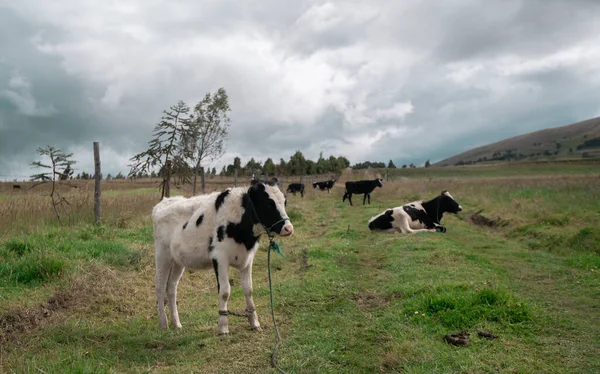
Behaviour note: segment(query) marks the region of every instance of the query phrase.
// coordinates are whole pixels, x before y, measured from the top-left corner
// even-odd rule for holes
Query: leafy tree
[[[290,158],[289,165],[288,163],[288,168],[289,172],[293,175],[301,175],[305,174],[307,165],[306,160],[303,155],[301,151],[297,150]]]
[[[277,173],[281,175],[283,175],[287,174],[288,170],[288,166],[286,162],[283,158],[280,158],[280,162],[278,166],[277,167]]]
[[[225,150],[224,144],[228,134],[230,124],[230,120],[227,113],[231,111],[228,101],[228,96],[224,88],[220,88],[212,95],[208,92],[203,99],[195,106],[189,121],[192,136],[188,139],[192,151],[190,159],[193,166],[193,194],[196,194],[196,182],[198,173],[203,163],[207,161],[213,161],[219,159],[224,154]]]
[[[251,176],[255,174],[261,174],[262,170],[262,168],[261,164],[254,160],[252,157],[244,167],[244,171],[247,176]]]
[[[343,156],[339,156],[336,160],[337,169],[331,170],[331,171],[338,172],[342,171],[341,170],[346,168],[350,166],[350,162],[347,158]]]
[[[45,163],[41,161],[33,161],[30,166],[51,170],[30,176],[31,180],[41,182],[31,187],[32,188],[40,184],[47,183],[52,183],[51,191],[49,196],[51,200],[52,206],[59,222],[62,224],[61,217],[60,208],[68,215],[65,205],[69,205],[68,201],[63,197],[57,189],[57,181],[65,181],[73,172],[70,166],[77,162],[71,159],[73,153],[65,154],[62,150],[52,146],[37,148],[37,153],[43,157],[49,159],[49,163]],[[63,171],[59,171],[61,168]]]
[[[402,166],[402,169],[406,169],[407,167],[406,163],[405,165],[404,163]]]
[[[265,172],[269,175],[271,176],[275,175],[277,171],[277,167],[276,166],[271,158],[267,158],[267,159],[263,165],[263,172]]]
[[[211,178],[214,178],[217,174],[216,168],[214,167],[213,167],[210,173]]]
[[[308,175],[312,175],[317,174],[317,169],[316,164],[315,162],[311,160],[307,160],[306,163],[306,174]]]
[[[113,179],[112,175],[111,175],[109,172],[105,178],[107,180],[109,180]]]
[[[427,168],[431,166],[430,161],[431,160],[427,160],[425,163],[425,167]]]
[[[149,143],[149,148],[141,153],[137,154],[130,159],[131,163],[129,176],[135,176],[139,171],[147,172],[158,166],[161,170],[163,179],[161,183],[161,200],[165,197],[170,197],[170,186],[171,178],[174,174],[180,176],[180,181],[184,182],[188,181],[191,173],[187,161],[192,157],[195,150],[190,139],[194,139],[195,131],[188,116],[190,109],[183,101],[179,101],[174,105],[170,107],[169,111],[163,111],[164,114],[161,120],[154,128],[154,137]]]
[[[396,167],[392,160],[390,159],[388,164],[387,167],[387,168],[391,169],[395,169]]]
[[[116,179],[125,179],[125,176],[120,172],[113,178]]]

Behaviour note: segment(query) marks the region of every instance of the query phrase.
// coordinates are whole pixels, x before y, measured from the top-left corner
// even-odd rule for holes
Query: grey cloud
[[[0,9],[0,170],[0,174],[20,173],[35,156],[35,148],[49,143],[78,152],[82,170],[92,170],[88,152],[92,141],[101,141],[106,172],[127,171],[127,159],[144,148],[163,110],[181,99],[192,105],[207,92],[224,86],[229,92],[233,113],[227,156],[219,164],[230,162],[234,154],[257,159],[288,157],[298,149],[313,159],[320,153],[347,156],[352,162],[393,159],[397,164],[438,160],[464,150],[525,131],[582,120],[599,113],[600,49],[599,3],[594,1],[461,1],[443,5],[436,1],[402,2],[377,1],[367,2],[316,1],[241,3],[233,0],[198,2],[133,1],[117,5],[97,3],[84,6],[75,1],[50,2],[22,0]],[[412,110],[390,114],[390,108],[412,104]],[[16,74],[26,79],[27,87],[10,83]]]

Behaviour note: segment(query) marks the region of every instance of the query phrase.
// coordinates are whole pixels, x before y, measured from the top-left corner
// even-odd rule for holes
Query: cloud
[[[105,173],[127,172],[128,158],[144,149],[163,110],[182,99],[191,105],[222,86],[230,95],[232,125],[226,154],[216,167],[238,155],[244,159],[287,158],[297,150],[314,159],[321,153],[347,156],[352,162],[393,159],[396,164],[438,160],[464,150],[522,132],[570,123],[597,115],[600,89],[598,2],[577,0],[573,3],[558,0],[506,1],[461,0],[443,5],[436,1],[394,2],[379,0],[368,2],[326,1],[241,3],[233,0],[196,1],[130,0],[117,2],[23,0],[0,6],[0,45],[4,53],[0,59],[0,174],[22,174],[40,146],[52,144],[75,153],[80,170],[92,171],[91,142],[101,141]]]
[[[6,99],[14,105],[17,109],[19,114],[32,117],[47,117],[57,113],[56,109],[51,105],[41,105],[37,103],[31,92],[31,85],[27,79],[16,71],[11,76],[8,82],[8,88],[0,91],[0,96]]]

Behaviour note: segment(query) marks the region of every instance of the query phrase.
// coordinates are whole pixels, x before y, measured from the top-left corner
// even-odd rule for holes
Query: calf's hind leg
[[[177,307],[177,287],[185,269],[184,267],[174,262],[173,262],[169,276],[167,284],[167,293],[168,303],[170,311],[172,327],[179,330],[182,326],[180,322]]]
[[[159,243],[155,243],[157,249],[155,257],[156,268],[155,281],[155,289],[157,301],[157,308],[159,323],[159,328],[163,330],[167,330],[167,319],[164,306],[165,304],[165,295],[170,272],[173,262],[168,251],[168,247],[163,246]]]

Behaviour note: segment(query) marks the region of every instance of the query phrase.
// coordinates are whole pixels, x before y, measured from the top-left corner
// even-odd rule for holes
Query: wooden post
[[[386,169],[385,176],[386,178],[386,182],[389,181],[388,170]]]
[[[236,168],[234,171],[234,187],[238,187],[237,186],[238,170]]]
[[[101,220],[101,181],[102,177],[101,172],[101,166],[100,157],[99,142],[93,142],[94,159],[95,167],[95,188],[94,199],[95,203],[94,208],[94,212],[95,220],[96,224],[100,224]]]
[[[166,162],[163,168],[163,193],[161,199],[165,197],[169,198],[170,196],[170,180],[171,166],[171,162],[170,160]]]
[[[205,194],[205,172],[204,167],[202,167],[200,168],[201,178],[201,186],[202,194]]]

